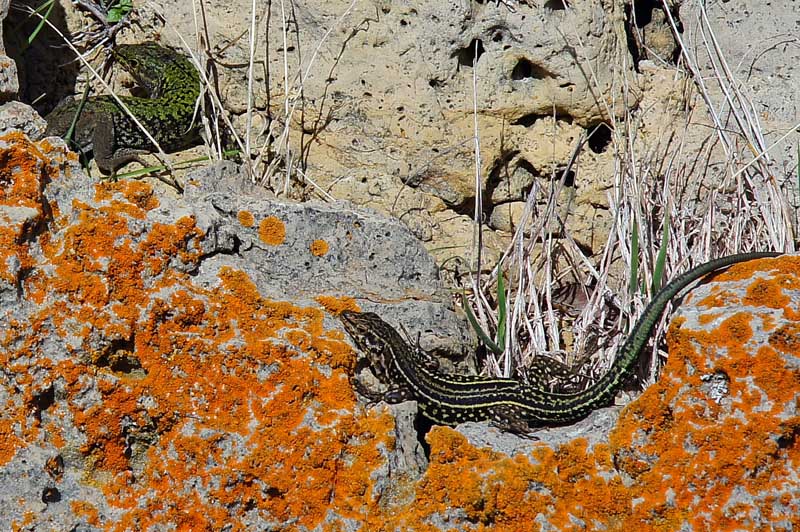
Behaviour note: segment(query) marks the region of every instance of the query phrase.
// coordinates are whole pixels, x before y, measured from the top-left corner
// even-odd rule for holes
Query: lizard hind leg
[[[534,440],[538,439],[533,432],[528,422],[522,418],[520,410],[512,405],[498,405],[491,408],[491,424],[502,431],[513,433],[521,437]]]
[[[371,406],[383,401],[389,404],[396,404],[414,399],[414,394],[410,388],[403,386],[395,386],[383,392],[372,389],[363,382],[357,376],[350,379],[352,386],[358,394],[367,399],[367,404]]]

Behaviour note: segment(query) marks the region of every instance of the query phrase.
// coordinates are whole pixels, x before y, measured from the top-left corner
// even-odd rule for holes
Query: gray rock
[[[5,20],[8,14],[10,0],[0,0],[0,97],[0,101],[6,101],[16,96],[19,91],[19,85],[16,64],[13,59],[6,55],[5,44],[5,40],[3,34],[3,25],[1,22]]]
[[[470,443],[478,447],[487,447],[511,456],[526,455],[530,457],[530,453],[533,448],[543,443],[554,449],[558,449],[562,445],[578,438],[587,438],[589,443],[588,450],[592,449],[596,444],[607,442],[610,431],[615,427],[619,414],[619,407],[610,407],[594,411],[585,418],[570,425],[558,427],[546,427],[535,430],[528,436],[522,436],[500,430],[494,427],[488,422],[469,422],[458,426],[458,431],[465,435]]]
[[[21,130],[30,138],[34,140],[40,139],[44,134],[46,127],[46,122],[32,109],[28,106],[19,102],[14,101],[3,104],[0,108],[0,134],[13,130]]]
[[[90,523],[87,515],[76,514],[70,502],[79,500],[92,505],[108,517],[117,517],[122,513],[107,504],[105,496],[101,490],[86,483],[83,474],[83,463],[71,463],[63,458],[58,449],[48,445],[38,445],[34,444],[19,450],[12,459],[0,469],[0,484],[3,488],[0,492],[0,522],[5,530],[12,530],[11,523],[26,523],[26,513],[32,512],[39,516],[36,522],[38,529],[65,531],[81,530],[86,532],[104,529]],[[62,468],[55,465],[63,461]]]
[[[475,342],[464,322],[444,302],[449,299],[438,277],[436,264],[421,244],[401,222],[385,217],[373,211],[348,204],[296,203],[270,199],[262,193],[249,194],[241,176],[233,173],[221,178],[219,168],[230,168],[230,162],[187,177],[186,199],[189,204],[205,202],[214,208],[198,219],[207,235],[215,235],[205,252],[208,257],[198,270],[198,282],[214,284],[219,266],[239,264],[247,268],[253,279],[268,297],[310,302],[319,293],[354,298],[364,311],[377,311],[393,325],[404,324],[413,336],[420,332],[422,347],[459,359],[474,351]],[[275,217],[281,220],[285,236],[280,245],[267,244],[259,235],[260,226],[245,227],[239,222],[238,215],[247,212],[255,221]],[[321,256],[315,256],[309,251],[315,242],[323,242],[329,250]]]
[[[12,59],[4,54],[0,54],[0,101],[6,101],[16,97],[19,92],[19,86],[16,62]]]

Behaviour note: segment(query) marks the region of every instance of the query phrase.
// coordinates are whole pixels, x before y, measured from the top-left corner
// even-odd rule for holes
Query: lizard
[[[760,258],[776,257],[782,254],[777,252],[753,252],[727,256],[701,264],[678,276],[655,294],[619,350],[611,368],[600,378],[583,391],[572,393],[557,393],[535,384],[525,384],[514,379],[472,375],[453,375],[438,373],[410,346],[403,339],[398,332],[375,313],[344,310],[338,316],[355,345],[364,354],[376,377],[390,387],[386,393],[375,393],[356,382],[356,391],[372,400],[384,400],[389,403],[416,400],[422,413],[434,423],[453,426],[466,421],[490,420],[503,429],[526,435],[532,427],[565,424],[579,420],[594,410],[608,404],[631,373],[659,318],[670,301],[685,288],[710,273],[737,263]]]
[[[119,97],[165,151],[176,151],[192,145],[198,138],[194,117],[195,104],[200,94],[200,76],[192,62],[184,55],[155,43],[146,43],[119,45],[113,52],[114,56],[144,90],[149,97],[123,96]],[[80,112],[73,137],[79,151],[83,153],[92,151],[98,167],[103,174],[113,174],[119,167],[132,161],[143,162],[138,156],[143,153],[153,152],[157,149],[111,95],[98,95],[88,99]],[[46,116],[47,126],[46,135],[64,137],[81,105],[80,99],[68,98]]]

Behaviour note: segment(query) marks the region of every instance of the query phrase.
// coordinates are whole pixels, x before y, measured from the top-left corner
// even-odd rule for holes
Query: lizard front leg
[[[136,161],[143,166],[147,166],[146,162],[139,155],[147,152],[146,150],[127,148],[118,148],[115,136],[118,132],[116,130],[113,117],[109,114],[98,114],[95,119],[93,134],[93,148],[94,158],[102,174],[114,176],[118,168],[132,161]]]

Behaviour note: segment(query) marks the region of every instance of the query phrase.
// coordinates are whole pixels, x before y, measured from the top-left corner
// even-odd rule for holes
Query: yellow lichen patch
[[[258,231],[260,239],[267,245],[277,246],[285,242],[286,232],[285,224],[281,220],[274,216],[269,216],[260,222]]]
[[[328,253],[329,249],[328,243],[324,240],[318,239],[314,240],[310,246],[310,250],[313,255],[319,257],[323,256]]]
[[[240,224],[245,227],[251,227],[255,225],[255,219],[252,213],[243,210],[238,212],[237,217]]]

